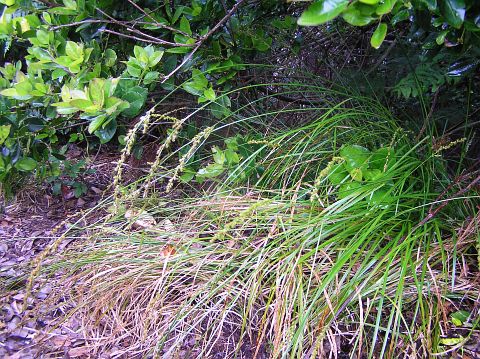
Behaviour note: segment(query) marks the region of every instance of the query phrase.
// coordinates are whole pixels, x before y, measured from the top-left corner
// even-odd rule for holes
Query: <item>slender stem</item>
[[[179,66],[178,66],[167,75],[164,78],[161,83],[164,83],[183,67],[187,62],[191,60],[193,56],[196,52],[210,36],[218,30],[235,12],[238,8],[245,0],[239,0],[225,16],[205,35],[197,42],[195,47],[183,60]]]

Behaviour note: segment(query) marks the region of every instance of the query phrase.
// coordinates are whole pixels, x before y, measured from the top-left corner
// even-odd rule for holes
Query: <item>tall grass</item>
[[[344,354],[371,357],[391,357],[406,353],[412,356],[439,355],[449,349],[440,341],[450,327],[449,316],[455,306],[469,307],[478,297],[479,285],[469,277],[468,266],[475,265],[471,250],[475,243],[475,197],[470,194],[449,200],[449,211],[441,211],[431,218],[426,217],[440,203],[439,194],[447,186],[443,161],[430,150],[428,138],[414,145],[410,140],[411,134],[401,129],[386,109],[373,100],[350,96],[313,85],[287,84],[267,84],[266,89],[276,88],[275,95],[266,95],[238,107],[228,118],[213,125],[210,137],[198,151],[222,139],[227,128],[234,132],[255,131],[263,138],[253,158],[243,158],[235,169],[202,188],[203,194],[158,200],[136,196],[129,198],[125,205],[145,210],[156,219],[156,226],[135,230],[121,211],[106,223],[89,228],[94,235],[88,243],[82,243],[65,252],[50,269],[67,271],[62,286],[76,303],[74,314],[83,317],[83,326],[94,356],[115,348],[115,356],[193,357],[206,358],[220,352],[226,357],[274,357],[309,358]],[[398,158],[383,176],[342,197],[323,171],[345,145],[361,145],[373,150],[380,147],[394,147]],[[170,181],[182,145],[161,159],[164,170],[155,173],[155,181]],[[238,178],[254,157],[264,171],[240,183]],[[279,106],[278,95],[294,97],[301,95],[313,104]],[[376,205],[368,201],[374,192],[387,187],[388,205]],[[208,162],[208,151],[203,150],[200,162]],[[296,125],[285,125],[292,117],[298,120]],[[472,310],[472,318],[478,315],[478,307]],[[447,213],[463,213],[458,218]]]

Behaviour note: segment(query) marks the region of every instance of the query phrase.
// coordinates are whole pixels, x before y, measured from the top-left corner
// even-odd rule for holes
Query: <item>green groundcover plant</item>
[[[73,246],[44,268],[46,273],[64,272],[66,278],[60,282],[56,299],[70,296],[76,304],[71,315],[81,315],[92,356],[121,346],[123,355],[211,357],[220,347],[225,358],[246,355],[245,348],[256,354],[272,357],[315,357],[332,353],[376,357],[445,355],[454,350],[463,350],[467,356],[479,322],[478,308],[473,304],[478,297],[478,283],[467,274],[460,275],[466,264],[471,268],[478,264],[474,250],[478,234],[475,210],[479,197],[472,191],[458,192],[450,186],[446,161],[439,156],[442,150],[433,148],[428,136],[417,142],[378,101],[316,85],[296,83],[262,85],[276,91],[275,96],[263,95],[232,110],[226,119],[205,124],[189,139],[176,138],[180,145],[168,153],[160,153],[159,168],[125,189],[116,203],[106,202],[110,216],[87,227],[88,240]],[[312,105],[274,106],[275,100],[300,93],[310,99]],[[150,183],[171,183],[186,192],[180,197],[167,197]],[[283,120],[296,114],[297,124],[285,127]],[[251,91],[252,85],[229,94]],[[234,136],[223,135],[228,128]],[[193,112],[202,117],[202,109]],[[185,118],[176,119],[183,126]]]

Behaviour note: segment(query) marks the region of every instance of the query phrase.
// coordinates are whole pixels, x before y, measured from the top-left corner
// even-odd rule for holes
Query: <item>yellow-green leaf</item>
[[[441,338],[440,340],[440,344],[446,345],[449,346],[454,346],[462,342],[465,339],[461,336],[457,338]]]
[[[384,23],[380,23],[374,32],[371,38],[371,46],[377,49],[380,47],[384,40],[386,36],[387,30],[387,25]]]
[[[37,163],[33,158],[27,157],[23,157],[25,158],[21,158],[20,160],[16,162],[15,167],[16,168],[21,171],[31,171],[36,168],[37,164]]]
[[[333,19],[342,13],[342,11],[346,8],[348,4],[348,0],[321,0],[314,3],[307,8],[302,14],[298,20],[298,24],[304,26],[314,26],[322,24]]]
[[[8,137],[10,133],[10,131],[11,125],[2,125],[4,126],[0,126],[0,144],[1,146]]]

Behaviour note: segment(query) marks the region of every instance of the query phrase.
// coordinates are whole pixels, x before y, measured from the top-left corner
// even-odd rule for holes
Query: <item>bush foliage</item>
[[[479,5],[473,1],[455,0],[424,0],[420,1],[370,0],[318,0],[306,8],[303,4],[290,5],[276,1],[251,2],[242,0],[236,2],[211,0],[140,1],[82,0],[46,1],[2,0],[2,14],[0,22],[0,40],[3,46],[4,63],[0,70],[0,147],[0,180],[8,192],[11,184],[27,173],[34,173],[40,179],[57,177],[64,166],[65,145],[71,141],[97,145],[106,143],[125,133],[131,122],[144,111],[149,100],[180,87],[185,92],[195,97],[199,103],[209,102],[213,117],[220,118],[228,115],[232,100],[227,96],[221,96],[240,83],[246,64],[260,57],[271,56],[285,49],[289,57],[295,57],[300,49],[309,46],[302,37],[303,29],[296,24],[302,25],[319,25],[340,16],[351,25],[376,27],[371,36],[371,46],[379,48],[389,32],[388,27],[403,29],[405,21],[410,21],[412,31],[423,31],[423,48],[445,47],[456,54],[450,64],[455,67],[447,72],[419,66],[398,83],[394,91],[405,97],[422,95],[475,70],[478,64],[478,52],[480,17]],[[470,56],[460,64],[457,60],[468,52]]]

